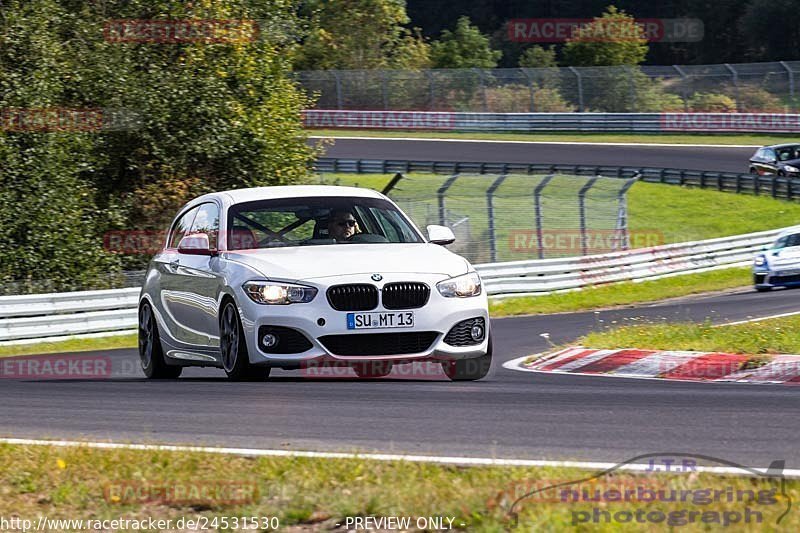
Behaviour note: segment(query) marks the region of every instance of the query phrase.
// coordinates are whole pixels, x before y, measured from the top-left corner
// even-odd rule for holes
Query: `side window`
[[[170,248],[177,248],[182,238],[190,229],[198,210],[197,207],[188,211],[177,220],[173,226],[170,234],[169,243],[168,242]]]
[[[392,242],[402,242],[398,230],[380,209],[373,209],[371,210],[381,227],[386,238],[387,238]]]
[[[216,204],[212,203],[206,203],[198,206],[195,218],[191,227],[190,233],[204,233],[208,236],[211,250],[217,250],[219,223],[219,210]]]

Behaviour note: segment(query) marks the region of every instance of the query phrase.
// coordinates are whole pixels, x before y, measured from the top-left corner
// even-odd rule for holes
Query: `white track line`
[[[793,311],[795,312],[790,312],[768,316],[762,317],[752,318],[735,322],[731,322],[720,324],[715,325],[714,327],[720,327],[738,325],[755,322],[792,316],[799,315],[800,311]]]
[[[537,460],[439,456],[422,456],[418,455],[323,452],[262,449],[160,445],[130,444],[107,442],[0,438],[0,443],[18,445],[69,447],[80,447],[100,449],[117,449],[147,451],[192,452],[257,457],[298,457],[328,459],[362,459],[380,461],[399,461],[464,466],[508,466],[531,467],[563,467],[599,470],[615,469],[630,471],[650,471],[653,465],[635,463],[620,465],[616,463],[598,462]],[[733,467],[720,467],[698,466],[694,468],[698,472],[717,474],[728,474],[748,476],[755,475],[748,471]],[[800,478],[800,470],[787,469],[782,472],[785,477]]]
[[[594,142],[577,140],[573,141],[533,141],[511,140],[479,139],[449,138],[427,138],[405,137],[380,137],[358,136],[309,136],[308,139],[324,139],[396,141],[413,141],[436,142],[469,143],[509,144],[556,145],[573,145],[577,144],[599,146],[673,147],[678,148],[688,147],[703,148],[760,148],[762,145],[694,144],[670,143],[643,143],[621,142]]]

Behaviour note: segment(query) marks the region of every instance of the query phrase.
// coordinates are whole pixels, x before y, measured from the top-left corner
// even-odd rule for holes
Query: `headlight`
[[[480,295],[482,290],[480,276],[475,272],[472,272],[438,283],[437,288],[441,295],[447,297],[470,297]]]
[[[786,171],[791,172],[800,172],[800,168],[799,170],[797,167],[789,165],[785,165],[784,168]]]
[[[754,258],[754,266],[758,267],[766,265],[767,262],[765,257],[762,255],[760,255]]]
[[[318,292],[316,288],[299,285],[289,284],[274,284],[266,282],[251,281],[244,284],[243,287],[247,295],[255,302],[260,304],[279,305],[285,305],[295,303],[306,303],[312,301]]]

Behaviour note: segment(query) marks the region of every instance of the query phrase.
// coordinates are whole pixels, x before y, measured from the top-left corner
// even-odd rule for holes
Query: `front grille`
[[[766,276],[765,274],[754,274],[754,284],[762,284],[765,282]]]
[[[770,278],[770,283],[791,283],[800,282],[800,275],[791,275],[789,276],[775,276]]]
[[[370,356],[412,354],[423,352],[428,350],[438,335],[438,332],[405,332],[401,333],[350,334],[322,336],[318,339],[332,354],[343,356]]]
[[[479,317],[462,321],[453,326],[444,339],[444,342],[449,345],[458,347],[463,346],[470,346],[480,344],[485,336],[485,323],[484,319]],[[471,332],[473,325],[480,325],[484,333],[477,341],[472,338]]]
[[[327,299],[333,309],[340,311],[365,311],[375,309],[378,304],[378,290],[374,285],[364,284],[350,284],[348,285],[339,285],[331,287],[327,290]]]
[[[291,328],[276,326],[261,326],[258,331],[258,343],[259,347],[264,353],[285,354],[301,353],[307,351],[313,347],[312,343],[300,332]],[[269,333],[274,335],[278,338],[278,342],[274,346],[268,347],[263,344],[263,337]]]
[[[427,284],[416,282],[387,283],[382,290],[382,299],[383,307],[387,309],[410,309],[423,307],[427,302],[430,295],[430,289]]]

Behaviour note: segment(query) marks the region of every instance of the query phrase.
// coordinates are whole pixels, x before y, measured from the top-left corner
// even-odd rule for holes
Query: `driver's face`
[[[356,220],[353,216],[348,214],[349,215],[337,215],[328,224],[329,235],[333,238],[339,240],[344,240],[352,237],[355,233]]]

